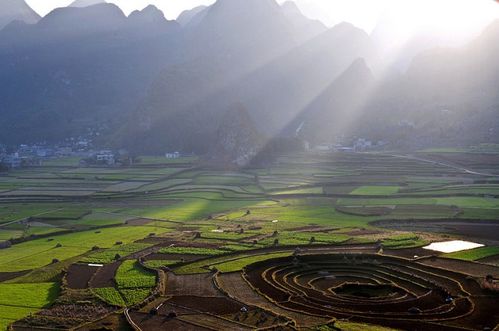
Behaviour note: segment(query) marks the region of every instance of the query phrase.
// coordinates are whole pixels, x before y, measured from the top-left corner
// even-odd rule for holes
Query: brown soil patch
[[[105,265],[99,269],[91,279],[88,285],[92,288],[97,288],[114,287],[115,285],[114,279],[116,272],[119,267],[121,263],[119,262],[115,262],[110,264]]]
[[[212,315],[206,314],[194,314],[192,315],[185,315],[180,317],[181,320],[209,328],[212,330],[221,330],[242,331],[249,330],[247,331],[255,330],[255,328],[245,324],[233,321],[223,318]]]
[[[110,315],[102,320],[92,323],[76,329],[74,330],[83,331],[109,330],[131,331],[134,331],[132,327],[127,323],[126,319],[122,313],[118,313]]]
[[[499,276],[499,267],[478,263],[445,258],[431,257],[419,260],[418,263],[454,271],[469,275],[476,277],[485,277],[489,275]]]
[[[32,270],[26,270],[28,271],[10,272],[0,272],[0,282],[2,282],[13,279],[19,277],[23,276],[29,273]]]
[[[438,252],[432,252],[432,251],[421,248],[415,248],[393,249],[386,249],[386,247],[383,251],[384,255],[386,255],[402,257],[410,259],[414,259],[416,255],[419,258],[434,255]]]
[[[499,267],[499,255],[493,255],[495,256],[491,256],[478,260],[478,262],[486,264],[488,264]]]
[[[289,310],[285,310],[280,307],[275,305],[263,297],[257,294],[242,277],[240,273],[225,273],[217,275],[217,281],[220,286],[229,296],[247,304],[271,311],[282,316],[284,316],[295,321],[299,327],[313,328],[325,324],[330,320],[326,317],[323,318]]]
[[[166,287],[167,291],[166,295],[179,296],[195,296],[218,297],[223,295],[215,288],[212,280],[213,274],[204,274],[182,275],[176,275],[172,273],[168,273],[167,278],[167,285]]]
[[[475,303],[481,302],[484,298],[497,300],[497,296],[487,295],[477,282],[454,269],[446,269],[423,265],[400,258],[375,255],[338,255],[304,255],[299,257],[297,264],[292,257],[277,258],[256,263],[246,267],[244,276],[251,286],[285,309],[297,310],[316,315],[350,319],[354,321],[367,322],[403,329],[418,329],[433,330],[434,324],[437,320],[443,330],[450,330],[454,328],[453,323],[459,322],[462,327],[475,329],[473,322],[481,319],[484,325],[494,325],[497,316],[487,316],[482,312],[475,312]],[[351,283],[346,295],[335,292],[321,292],[310,286],[310,277],[322,277],[330,274],[343,275],[383,280],[380,284],[366,286],[355,283]],[[462,317],[475,315],[476,320],[468,321]],[[416,306],[421,313],[410,313]]]
[[[152,222],[153,222],[153,220],[145,218],[135,218],[137,219],[132,219],[128,220],[125,222],[127,225],[136,226],[146,225]]]
[[[84,321],[89,321],[105,315],[115,310],[115,308],[102,304],[86,304],[82,305],[78,304],[63,304],[59,305],[56,305],[50,308],[39,313],[39,315],[44,316],[51,317],[55,317],[67,320],[72,319],[76,319]]]
[[[88,286],[88,284],[94,274],[98,271],[99,267],[92,267],[85,264],[73,264],[68,268],[65,278],[66,276],[67,287],[71,289],[86,289]]]
[[[198,312],[209,313],[217,315],[224,315],[238,313],[242,309],[243,305],[233,300],[229,299],[225,297],[208,297],[186,296],[173,296],[168,302],[171,304],[181,306],[181,307],[194,310]]]
[[[46,330],[72,330],[76,327],[103,317],[116,310],[115,308],[100,303],[98,304],[94,303],[90,300],[79,303],[74,303],[56,304],[48,309],[43,310],[37,314],[31,316],[21,320],[17,321],[14,330],[37,330],[38,328]],[[72,299],[67,297],[63,299]]]
[[[174,312],[179,316],[187,314],[192,314],[192,310],[184,308],[174,305],[171,304],[163,298],[159,298],[159,299],[149,305],[148,305],[139,311],[142,312],[148,313],[152,310],[150,309],[156,308],[158,312],[158,316],[159,315],[167,316],[169,313]]]
[[[171,319],[164,316],[158,315],[151,315],[146,313],[134,312],[130,311],[130,316],[134,323],[135,323],[143,330],[153,331],[158,330],[171,330],[194,331],[207,331],[211,329],[205,328],[192,324],[182,321],[176,318]]]

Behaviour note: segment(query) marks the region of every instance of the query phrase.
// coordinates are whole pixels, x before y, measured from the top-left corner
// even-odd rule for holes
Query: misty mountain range
[[[494,22],[474,41],[462,48],[434,48],[420,52],[421,47],[408,47],[396,61],[407,63],[407,70],[399,73],[390,70],[381,45],[364,31],[346,22],[330,28],[317,21],[306,18],[291,1],[279,6],[274,0],[219,0],[211,6],[194,8],[181,14],[177,21],[168,21],[156,7],[150,6],[126,16],[117,6],[101,1],[77,0],[71,7],[59,8],[40,19],[22,0],[7,0],[0,4],[0,80],[0,143],[13,144],[41,141],[56,141],[100,128],[100,144],[157,154],[172,149],[207,152],[218,140],[232,108],[236,113],[247,112],[255,128],[241,128],[241,132],[257,130],[262,137],[297,136],[313,143],[329,142],[342,135],[389,141],[402,145],[436,145],[499,142],[499,21]]]

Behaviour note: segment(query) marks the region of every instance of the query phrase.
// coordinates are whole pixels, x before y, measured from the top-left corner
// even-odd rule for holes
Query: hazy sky
[[[370,33],[381,18],[392,23],[403,34],[422,27],[447,31],[451,33],[474,33],[495,18],[499,18],[499,3],[493,0],[295,0],[303,13],[309,17],[319,19],[329,26],[344,21],[348,21]],[[141,9],[149,4],[153,4],[164,11],[166,18],[175,19],[181,11],[203,4],[211,4],[215,0],[107,0],[116,4],[127,14],[136,9]],[[44,15],[54,8],[68,5],[73,0],[26,0],[39,14]],[[281,3],[286,0],[277,0]]]

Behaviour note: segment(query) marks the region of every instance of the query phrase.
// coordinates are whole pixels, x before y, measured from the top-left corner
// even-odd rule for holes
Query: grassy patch
[[[126,306],[125,302],[123,298],[120,293],[116,289],[112,287],[107,287],[109,288],[96,288],[92,289],[92,292],[98,297],[105,302],[115,306],[119,306],[122,307]]]
[[[357,188],[350,192],[350,194],[355,195],[391,195],[396,193],[400,190],[398,186],[362,186],[358,188]]]
[[[115,277],[117,285],[121,292],[122,289],[145,288],[151,288],[155,286],[156,282],[156,275],[144,269],[137,261],[133,260],[125,260],[118,269]]]
[[[82,262],[91,263],[110,263],[114,261],[117,254],[118,256],[124,257],[152,246],[148,244],[136,243],[130,243],[132,244],[120,245],[116,245],[113,247],[100,252],[93,253],[86,257],[82,259]]]
[[[499,247],[495,246],[486,246],[488,247],[483,247],[457,252],[445,254],[442,256],[449,258],[459,259],[462,260],[473,261],[488,257],[490,256],[499,255]]]
[[[59,287],[57,283],[38,283],[36,284],[0,284],[0,330],[6,330],[8,325],[16,320],[24,318],[30,314],[35,313],[41,309],[51,304],[57,297],[59,293]]]
[[[220,272],[232,272],[242,270],[246,266],[257,262],[264,261],[269,259],[283,257],[291,255],[291,253],[273,253],[269,254],[252,256],[244,257],[234,260],[212,265],[212,266],[217,268]]]
[[[336,244],[344,242],[350,239],[350,236],[342,234],[321,233],[305,232],[281,232],[275,237],[270,237],[263,240],[258,243],[269,246],[273,244],[276,238],[279,242],[279,245],[296,245],[319,244]]]
[[[397,249],[416,247],[420,247],[428,243],[419,237],[419,236],[411,234],[404,234],[402,235],[394,236],[383,240],[383,244],[384,248]]]
[[[223,254],[228,252],[224,250],[206,248],[188,247],[164,247],[166,248],[162,248],[158,251],[161,253],[172,254],[183,254],[204,255],[218,255]]]
[[[181,261],[173,260],[150,260],[144,262],[145,265],[150,268],[157,269],[164,267],[169,267]]]
[[[136,304],[140,303],[146,299],[151,293],[151,289],[145,288],[135,288],[133,289],[120,289],[120,292],[127,306],[135,305]]]
[[[156,285],[156,275],[153,273],[145,269],[135,260],[125,260],[118,269],[115,278],[118,290],[127,306],[130,306],[141,302],[149,296],[153,287]]]
[[[0,293],[3,293],[0,297],[0,305],[8,305],[33,308],[42,308],[52,303],[60,292],[57,283],[46,283],[24,284],[4,284],[0,284]]]
[[[10,248],[2,250],[2,254],[0,254],[0,271],[16,271],[27,270],[42,267],[51,263],[55,259],[62,261],[82,254],[88,251],[95,246],[102,248],[109,248],[113,246],[116,241],[121,241],[125,244],[146,237],[151,231],[151,227],[137,226],[133,227],[121,226],[119,227],[102,229],[98,231],[86,231],[34,240],[15,245]],[[59,243],[62,247],[57,247]]]

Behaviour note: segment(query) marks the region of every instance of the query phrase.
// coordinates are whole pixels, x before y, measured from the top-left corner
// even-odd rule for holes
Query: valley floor
[[[271,328],[281,330],[380,330],[422,327],[426,330],[493,329],[499,324],[499,314],[487,308],[498,302],[499,248],[499,154],[426,151],[412,155],[373,153],[300,154],[281,156],[268,168],[248,168],[238,171],[223,171],[204,168],[194,159],[169,160],[149,157],[130,168],[82,168],[63,159],[51,161],[48,165],[15,170],[0,177],[0,248],[0,287],[0,331],[12,326],[14,330],[73,329],[157,330],[162,329],[194,330]],[[485,244],[482,248],[447,254],[423,249],[428,243],[457,239]],[[347,284],[363,285],[352,290]],[[384,307],[376,312],[376,303]]]

